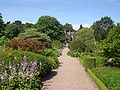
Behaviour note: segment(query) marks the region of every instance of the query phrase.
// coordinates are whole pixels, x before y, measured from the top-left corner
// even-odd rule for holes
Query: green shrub
[[[94,30],[91,28],[82,28],[82,29],[78,31],[76,37],[72,40],[74,41],[70,42],[69,46],[70,50],[71,50],[79,52],[93,52],[95,48],[95,44],[93,43],[95,43],[94,38],[94,34],[93,36]]]
[[[120,68],[110,67],[98,67],[96,68],[92,68],[92,72],[104,83],[109,90],[119,90],[120,88]]]
[[[95,67],[96,58],[94,57],[86,57],[83,63],[84,64],[86,68],[90,68],[90,69],[94,67]]]
[[[99,46],[100,46],[101,51],[103,51],[104,56],[109,59],[111,58],[112,60],[112,64],[116,66],[119,66],[120,68],[120,26],[116,26],[115,28],[111,29],[106,39],[101,42]]]
[[[73,57],[80,57],[81,53],[79,52],[73,51],[69,51],[67,54]]]
[[[52,45],[53,48],[62,49],[63,48],[65,44],[60,42],[61,41],[54,41],[53,40]]]
[[[96,67],[104,66],[106,63],[106,59],[104,57],[98,56],[97,56],[93,53],[81,53],[80,57],[84,63],[88,63],[89,62],[90,63],[91,62],[91,63],[92,67],[94,65]],[[96,58],[95,59],[94,63],[92,63],[93,61],[90,61],[90,62],[88,60],[91,58],[92,60],[92,58]],[[89,68],[89,65],[88,66]],[[90,65],[90,67],[91,67],[91,66]]]
[[[45,51],[41,54],[45,56],[57,57],[58,55],[58,51],[55,49],[48,49],[44,50]]]
[[[9,40],[4,36],[3,35],[0,39],[0,46],[7,46]]]
[[[53,69],[58,67],[58,62],[57,58],[48,57],[38,54],[30,52],[24,51],[20,51],[14,50],[12,51],[0,52],[0,90],[8,89],[9,90],[18,89],[27,90],[31,89],[29,90],[38,90],[42,87],[41,80],[40,82],[41,78],[42,77]]]

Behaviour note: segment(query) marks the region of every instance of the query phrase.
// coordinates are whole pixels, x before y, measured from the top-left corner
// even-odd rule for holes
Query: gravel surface
[[[60,67],[58,69],[54,70],[49,74],[51,75],[48,75],[46,79],[43,81],[44,85],[42,89],[43,90],[99,90],[96,85],[89,76],[86,72],[84,67],[82,65],[77,58],[74,58],[67,55],[67,52],[70,50],[67,47],[63,49],[62,56],[59,57],[60,65]]]

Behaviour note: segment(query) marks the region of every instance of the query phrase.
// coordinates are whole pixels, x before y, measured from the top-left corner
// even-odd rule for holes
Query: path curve
[[[54,78],[53,76],[52,78],[45,81],[44,80],[44,85],[42,89],[43,90],[99,90],[96,85],[89,76],[86,72],[84,67],[82,65],[77,58],[74,58],[67,55],[67,52],[70,50],[66,47],[63,49],[62,56],[59,57],[59,59],[60,63],[61,63],[59,68],[53,71],[54,75],[53,73]]]

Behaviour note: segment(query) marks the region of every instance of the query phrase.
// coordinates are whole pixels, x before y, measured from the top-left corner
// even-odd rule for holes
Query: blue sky
[[[75,27],[73,28],[78,28],[80,24],[83,24],[84,26],[88,26],[92,24],[95,21],[99,20],[101,17],[106,16],[110,16],[116,23],[119,22],[120,22],[120,0],[1,0],[0,3],[0,11],[3,15],[3,18],[5,22],[7,21],[11,21],[20,20],[23,22],[31,22],[36,23],[39,17],[44,15],[48,15],[53,16],[59,20],[62,24],[69,23],[70,23]]]

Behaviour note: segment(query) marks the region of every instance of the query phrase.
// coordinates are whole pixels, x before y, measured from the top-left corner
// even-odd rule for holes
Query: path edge
[[[81,58],[79,58],[79,60],[81,63],[85,68],[85,69],[89,75],[92,79],[94,81],[95,81],[96,84],[100,90],[108,90],[108,89],[102,81],[96,77],[96,76],[91,70],[86,68]]]

